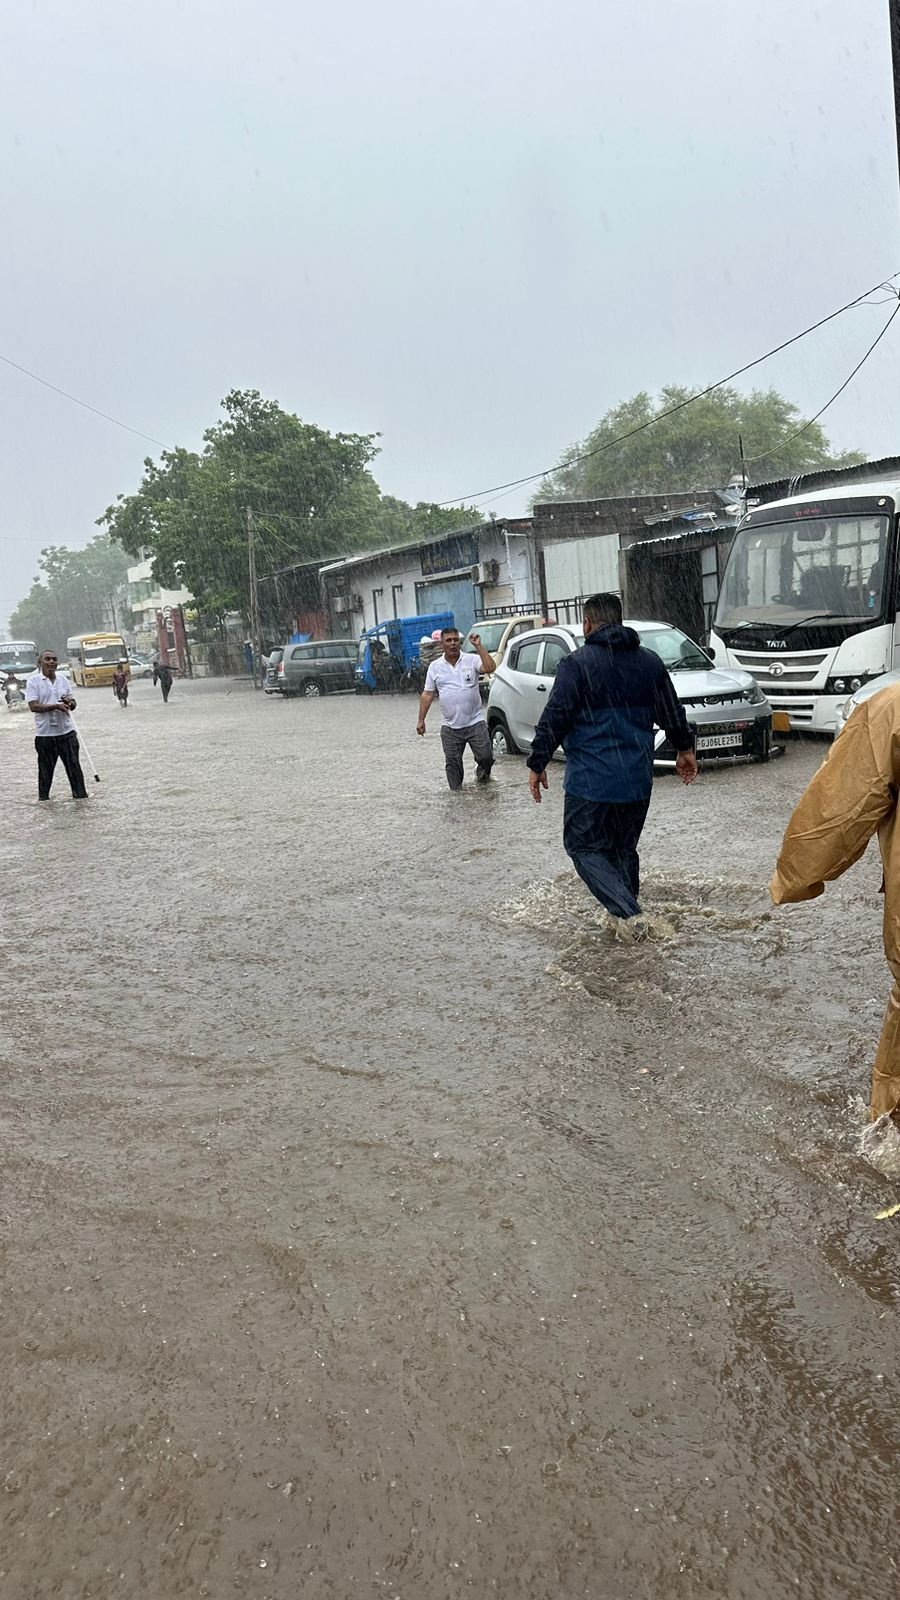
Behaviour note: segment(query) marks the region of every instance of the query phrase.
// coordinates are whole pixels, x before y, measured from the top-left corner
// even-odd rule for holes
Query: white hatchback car
[[[772,712],[768,701],[749,672],[715,669],[708,654],[679,629],[660,622],[625,622],[640,635],[641,644],[659,656],[669,672],[688,721],[696,735],[696,749],[699,759],[743,757],[758,761],[768,761],[771,746]],[[506,656],[491,679],[487,716],[495,756],[527,752],[550,692],[559,661],[585,644],[581,629],[556,624],[513,639]],[[676,753],[667,743],[663,730],[656,730],[655,762],[674,765]]]

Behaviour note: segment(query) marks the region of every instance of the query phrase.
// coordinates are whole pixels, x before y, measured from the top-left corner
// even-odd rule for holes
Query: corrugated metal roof
[[[726,523],[719,522],[713,525],[689,528],[671,534],[636,540],[626,547],[626,550],[642,547],[672,545],[691,539],[695,540],[704,535],[718,535],[722,533],[731,534],[734,530],[734,524],[730,522]]]
[[[346,569],[356,565],[374,561],[403,552],[417,550],[430,543],[439,542],[436,540],[414,540],[406,543],[380,549],[363,552],[355,556],[343,558],[320,567],[319,572],[323,574]]]

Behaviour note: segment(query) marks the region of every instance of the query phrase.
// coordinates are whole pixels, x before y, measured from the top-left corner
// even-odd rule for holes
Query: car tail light
[[[284,664],[282,660],[278,665],[277,672],[279,676],[284,676]]]

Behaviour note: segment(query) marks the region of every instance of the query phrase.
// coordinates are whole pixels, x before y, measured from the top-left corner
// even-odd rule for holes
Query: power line
[[[774,449],[747,460],[745,465],[750,466],[780,453],[784,446],[799,437],[815,423],[844,391],[863,366],[886,333],[891,324],[900,312],[900,297],[894,310],[861,359],[841,385],[824,405],[802,426],[782,441]]]
[[[0,353],[0,361],[13,368],[34,381],[82,408],[126,431],[165,449],[169,448],[164,442],[135,428],[61,388],[6,356]]]
[[[560,464],[484,490],[456,496],[436,504],[440,506],[449,506],[463,501],[473,504],[497,494],[538,481],[556,471],[559,465],[570,467],[614,448],[640,433],[684,409],[801,340],[847,311],[861,304],[871,294],[885,287],[900,275],[896,272],[887,279],[882,280],[848,302],[770,350],[682,401],[611,440],[579,454]]]

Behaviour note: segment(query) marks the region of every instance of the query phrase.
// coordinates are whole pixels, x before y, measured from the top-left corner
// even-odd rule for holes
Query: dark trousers
[[[37,736],[35,741],[38,763],[38,783],[39,799],[46,801],[49,797],[57,760],[61,760],[68,777],[73,797],[78,798],[87,798],[85,782],[79,758],[79,745],[77,735],[73,732],[57,736]]]
[[[595,802],[566,794],[564,811],[564,847],[579,875],[594,895],[612,916],[628,918],[639,914],[639,858],[637,848],[649,806],[649,796],[644,800],[621,803]]]
[[[485,721],[481,720],[465,728],[457,729],[441,726],[441,739],[444,752],[447,781],[452,791],[462,788],[464,774],[463,757],[466,746],[470,746],[476,759],[476,778],[483,782],[489,778],[493,763],[493,753],[490,735]]]

